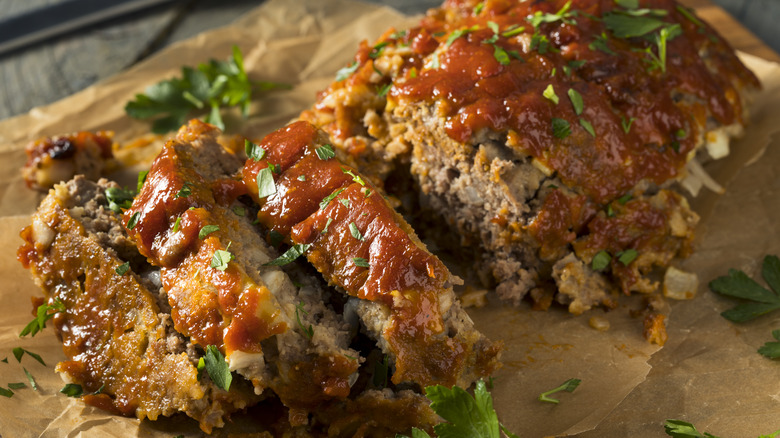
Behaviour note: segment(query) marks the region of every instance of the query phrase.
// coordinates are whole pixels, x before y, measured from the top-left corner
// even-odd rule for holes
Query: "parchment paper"
[[[643,340],[640,320],[629,317],[629,310],[640,306],[638,300],[623,300],[619,308],[607,313],[597,310],[578,317],[556,308],[541,313],[525,308],[506,308],[497,303],[470,312],[479,328],[492,338],[505,340],[504,368],[496,374],[493,394],[501,422],[523,438],[573,434],[585,437],[664,436],[663,421],[674,417],[694,422],[700,430],[724,437],[753,437],[780,429],[780,364],[759,356],[755,349],[771,340],[771,330],[780,328],[780,316],[770,316],[737,327],[718,315],[733,304],[709,292],[705,283],[734,266],[756,276],[764,254],[780,252],[780,66],[745,55],[744,59],[760,77],[765,87],[753,106],[753,118],[744,138],[732,144],[732,156],[708,166],[708,171],[728,189],[724,196],[703,193],[691,203],[702,216],[695,255],[679,264],[684,269],[698,273],[702,285],[695,300],[672,303],[668,325],[669,340],[663,350]],[[147,135],[149,124],[125,117],[122,107],[138,92],[157,81],[177,75],[180,67],[228,57],[233,43],[241,46],[252,79],[293,83],[293,90],[272,92],[255,101],[249,121],[235,116],[227,117],[227,130],[257,138],[283,125],[312,103],[316,95],[352,57],[360,39],[375,40],[388,26],[405,27],[417,22],[390,9],[342,0],[269,1],[231,26],[212,31],[171,47],[126,72],[61,101],[0,123],[0,248],[0,298],[3,307],[0,319],[0,359],[8,356],[8,363],[0,363],[0,386],[27,381],[22,366],[35,377],[40,390],[21,389],[10,399],[0,397],[0,433],[4,437],[150,436],[201,435],[193,421],[180,417],[153,422],[112,416],[57,393],[63,385],[52,366],[65,357],[50,327],[34,338],[17,338],[21,329],[31,318],[30,296],[41,296],[28,274],[15,259],[19,230],[26,225],[40,198],[25,188],[18,171],[24,162],[23,145],[38,137],[82,130],[112,129],[121,143]],[[574,376],[583,380],[576,392],[560,394],[560,405],[541,403],[535,397]],[[217,434],[223,436],[245,435],[262,427],[251,420],[251,411]],[[44,356],[46,367],[25,356],[19,365],[10,351],[19,346]],[[599,332],[587,326],[589,316],[603,316],[612,323],[609,332]],[[118,155],[127,165],[139,161],[145,153],[123,150]]]

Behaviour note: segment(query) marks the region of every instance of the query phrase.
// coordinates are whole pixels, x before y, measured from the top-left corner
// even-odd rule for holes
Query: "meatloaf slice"
[[[230,414],[260,400],[246,381],[238,381],[227,391],[220,389],[206,376],[199,379],[196,365],[202,353],[174,328],[159,283],[159,271],[147,264],[127,238],[118,215],[110,210],[105,192],[119,187],[104,180],[94,183],[79,176],[68,182],[56,185],[42,203],[32,219],[32,224],[23,230],[24,245],[19,249],[19,256],[45,294],[46,302],[58,310],[53,319],[56,330],[68,359],[55,367],[66,381],[82,385],[86,403],[123,414],[152,419],[183,412],[199,422],[201,429],[208,433],[215,427],[221,427]]]
[[[380,191],[352,168],[344,165],[332,156],[334,152],[325,135],[310,124],[300,121],[272,133],[263,139],[244,167],[243,178],[248,191],[261,206],[257,220],[294,245],[289,253],[304,254],[327,281],[338,286],[349,296],[357,299],[351,301],[365,328],[394,363],[393,383],[409,382],[424,386],[438,384],[468,386],[477,379],[488,375],[497,368],[500,346],[488,340],[474,328],[472,322],[455,297],[451,286],[460,280],[452,275],[442,262],[428,251],[405,220],[390,207]]]
[[[394,188],[396,175],[412,175],[424,207],[450,226],[447,235],[458,235],[467,253],[474,247],[480,276],[503,297],[516,303],[530,291],[539,301],[549,300],[556,287],[570,291],[556,296],[576,314],[600,303],[612,305],[612,292],[651,292],[658,288],[648,275],[669,265],[672,258],[688,253],[697,217],[675,190],[679,183],[695,192],[707,179],[697,161],[727,156],[729,138],[740,133],[746,121],[749,95],[761,85],[718,34],[691,11],[672,0],[626,2],[571,0],[480,2],[446,1],[441,8],[429,11],[418,27],[400,31],[390,29],[373,45],[363,42],[351,65],[352,74],[331,84],[301,117],[326,130],[340,157],[376,182]],[[582,266],[579,278],[604,277],[587,283],[604,289],[580,296],[570,285],[564,266]],[[566,263],[554,266],[572,254],[581,264]]]
[[[243,183],[233,177],[241,167],[243,161],[217,141],[219,130],[194,119],[166,144],[152,165],[142,189],[124,215],[125,225],[140,251],[153,264],[160,267],[162,284],[168,294],[174,326],[203,348],[211,344],[223,351],[231,369],[250,380],[258,393],[269,387],[289,409],[292,425],[307,423],[307,413],[326,400],[347,398],[359,365],[360,355],[348,347],[350,338],[347,324],[329,307],[323,290],[313,284],[296,285],[281,268],[267,265],[277,254],[260,236],[237,198],[245,192]]]
[[[107,172],[114,165],[112,148],[113,144],[113,133],[109,131],[94,132],[82,131],[73,134],[42,138],[28,144],[25,149],[27,160],[22,170],[22,175],[28,188],[46,193],[55,183],[67,181],[77,175],[82,175],[91,180],[95,181]]]

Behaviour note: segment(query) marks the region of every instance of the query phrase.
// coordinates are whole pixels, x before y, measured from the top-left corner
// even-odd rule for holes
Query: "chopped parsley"
[[[254,143],[247,139],[246,138],[244,143],[245,147],[245,152],[248,158],[255,160],[253,161],[258,161],[264,158],[266,154],[266,150]]]
[[[147,178],[149,172],[148,170],[144,170],[139,172],[137,178],[137,192],[140,193]]]
[[[307,180],[306,175],[305,175],[302,174],[297,177],[298,182],[299,181],[303,181],[302,182]]]
[[[257,175],[256,179],[258,188],[258,197],[262,199],[275,194],[277,190],[275,184],[271,167],[267,167],[260,170]]]
[[[5,396],[3,397],[11,398],[14,394],[15,393],[11,390],[6,388],[0,387],[0,396]]]
[[[189,197],[192,193],[192,183],[187,181],[185,181],[182,186],[180,190],[174,195],[174,199]]]
[[[628,193],[618,198],[618,202],[622,205],[624,205],[633,198],[633,195],[630,193]]]
[[[355,72],[360,65],[356,60],[347,66],[337,71],[336,77],[336,81],[341,81],[347,78]]]
[[[561,21],[567,24],[576,24],[576,21],[572,17],[576,15],[575,11],[569,12],[571,5],[571,0],[569,0],[559,11],[554,14],[546,13],[542,13],[541,11],[537,11],[531,16],[526,19],[528,20],[534,28],[538,28],[542,23],[553,23],[559,21]]]
[[[234,260],[235,256],[229,252],[230,242],[225,250],[216,250],[213,255],[212,259],[210,263],[210,267],[216,269],[220,271],[225,271],[228,267],[230,261]]]
[[[8,384],[8,388],[12,390],[16,390],[25,388],[28,386],[24,383],[22,382],[19,382],[15,383],[10,383]]]
[[[749,277],[742,270],[730,269],[727,276],[722,276],[712,280],[709,284],[710,289],[722,295],[742,300],[740,304],[721,313],[723,317],[733,322],[745,322],[774,311],[780,308],[780,259],[773,255],[768,255],[763,259],[762,276],[768,285],[769,289],[763,287]]]
[[[584,105],[583,100],[581,95],[576,89],[570,88],[567,93],[577,116],[581,115],[584,109]]]
[[[106,198],[109,203],[109,209],[115,213],[121,213],[122,210],[130,208],[134,197],[136,193],[130,189],[124,189],[117,187],[108,187],[105,192]]]
[[[373,59],[375,59],[381,56],[385,46],[389,45],[389,41],[384,41],[377,44],[373,47],[371,52],[369,53],[369,57]]]
[[[606,250],[602,250],[597,253],[594,256],[591,263],[591,266],[594,271],[599,271],[604,269],[610,264],[612,257]]]
[[[53,305],[43,304],[39,305],[36,311],[36,317],[24,327],[19,336],[22,337],[28,334],[34,337],[38,332],[46,327],[45,323],[57,313],[65,311],[65,306],[58,298],[54,300]]]
[[[360,241],[365,241],[365,239],[357,227],[357,226],[354,222],[350,222],[349,227],[352,237]]]
[[[392,83],[388,83],[379,87],[377,90],[377,95],[381,97],[386,95],[391,88],[393,84]]]
[[[459,29],[451,33],[446,42],[444,47],[450,47],[453,42],[459,38],[469,33],[478,29],[477,24],[469,28]]]
[[[221,228],[217,225],[204,225],[200,230],[198,236],[199,239],[203,239],[209,235],[219,230]]]
[[[369,261],[364,258],[359,257],[355,257],[352,259],[354,264],[359,267],[369,268],[370,266]]]
[[[638,252],[634,249],[628,249],[621,252],[616,255],[618,257],[618,261],[625,266],[627,266],[638,257]]]
[[[773,330],[772,333],[773,338],[779,342],[766,342],[763,346],[758,349],[758,353],[759,353],[768,358],[773,359],[780,359],[780,330]]]
[[[515,24],[506,29],[505,31],[501,33],[502,36],[507,37],[511,37],[519,34],[525,31],[525,27],[523,26],[519,26]]]
[[[12,350],[17,362],[21,363],[21,360],[25,353],[38,362],[45,366],[46,365],[42,359],[40,355],[29,351],[20,347],[16,347]]]
[[[536,50],[540,54],[545,54],[549,51],[550,47],[550,42],[546,35],[542,35],[537,30],[532,36],[530,46],[530,50]]]
[[[25,368],[23,366],[23,370],[31,388],[36,391],[38,391],[38,386],[34,378],[30,372]],[[9,387],[10,389],[10,385],[9,383]]]
[[[473,15],[479,15],[482,11],[483,10],[485,5],[484,2],[480,2],[476,5],[475,5],[472,11]]]
[[[679,12],[690,21],[700,28],[704,28],[704,24],[689,10],[685,7],[681,5],[677,5],[676,8],[678,12]]]
[[[179,215],[176,220],[173,227],[173,233],[178,232],[181,226],[181,218]]]
[[[351,176],[353,181],[361,185],[361,186],[365,186],[365,182],[362,178],[362,177],[354,173],[352,170],[343,167],[341,168],[343,173]]]
[[[502,65],[508,65],[511,61],[509,55],[505,49],[498,45],[494,43],[494,58]]]
[[[595,131],[591,123],[585,119],[581,118],[579,120],[580,125],[592,136],[595,137],[596,135]]]
[[[573,378],[567,380],[561,385],[549,391],[544,392],[538,396],[538,400],[541,401],[557,404],[560,402],[557,399],[550,397],[553,394],[561,391],[565,391],[570,393],[574,391],[579,385],[582,381],[579,379]]]
[[[329,217],[328,217],[325,225],[321,232],[321,234],[326,234],[330,225],[333,221],[333,219]]]
[[[326,197],[320,202],[319,207],[321,209],[325,209],[330,202],[331,201],[342,192],[346,189],[345,188],[341,188],[336,190],[332,193]]]
[[[268,234],[268,238],[269,242],[273,247],[277,247],[284,239],[285,236],[281,233],[275,230],[270,230]]]
[[[570,123],[564,119],[552,117],[552,130],[553,134],[556,138],[563,139],[567,137],[571,134]]]
[[[134,229],[137,224],[140,217],[140,212],[135,212],[133,213],[128,221],[126,226],[128,230],[130,230]]]
[[[338,201],[347,208],[349,208],[351,204],[350,200],[345,198],[341,199]]]
[[[548,85],[543,92],[543,96],[557,105],[559,102],[559,98],[555,92],[554,88],[552,84],[548,84]]]
[[[130,268],[130,263],[126,261],[118,266],[115,270],[116,274],[121,276],[128,272]]]
[[[231,209],[233,213],[237,215],[237,216],[244,217],[246,216],[246,209],[242,206],[236,206]]]
[[[68,396],[68,397],[79,398],[82,396],[83,392],[82,386],[78,384],[71,383],[67,383],[59,392],[64,394]]]
[[[307,327],[302,323],[300,317],[299,312],[303,313],[304,315],[308,315],[308,312],[304,308],[304,303],[300,302],[296,307],[295,314],[298,325],[304,333],[310,340],[313,336],[313,327],[311,324]]]
[[[608,46],[608,38],[606,34],[602,33],[601,35],[596,37],[588,46],[589,49],[595,51],[597,50],[610,55],[618,55]]]
[[[311,246],[311,244],[296,244],[291,247],[284,253],[280,256],[273,260],[269,262],[264,264],[264,266],[282,266],[290,263],[305,253]]]
[[[216,386],[226,391],[229,390],[232,380],[232,376],[225,358],[216,346],[208,345],[204,356],[202,357],[205,369],[209,376]]]
[[[333,148],[329,143],[324,145],[316,148],[315,151],[317,155],[320,160],[327,160],[331,158],[335,157],[335,152]]]

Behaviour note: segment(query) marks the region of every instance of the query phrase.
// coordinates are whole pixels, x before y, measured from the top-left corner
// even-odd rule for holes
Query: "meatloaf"
[[[227,391],[219,388],[206,376],[200,379],[196,366],[204,351],[192,343],[174,327],[165,291],[161,287],[159,270],[147,264],[125,233],[118,214],[110,209],[105,190],[120,190],[117,186],[104,180],[94,183],[79,176],[69,182],[56,185],[42,203],[31,224],[22,233],[25,243],[19,250],[20,260],[31,270],[34,279],[44,292],[47,304],[59,310],[52,319],[68,359],[55,367],[67,382],[82,385],[85,402],[117,413],[151,419],[183,412],[197,421],[206,433],[223,425],[229,414],[257,402],[259,398],[247,382],[238,382]]]
[[[418,27],[405,30],[390,29],[373,44],[363,42],[354,59],[301,117],[325,130],[340,157],[402,200],[419,192],[423,218],[433,216],[450,227],[445,237],[457,236],[456,251],[476,265],[480,278],[504,299],[516,303],[528,294],[543,308],[556,300],[578,314],[596,305],[614,306],[617,293],[658,291],[657,271],[664,271],[675,257],[688,255],[697,218],[679,188],[696,192],[704,184],[718,189],[699,163],[728,155],[728,139],[740,133],[747,118],[747,99],[760,85],[720,35],[688,9],[671,0],[588,0],[504,1],[448,0],[440,8],[429,11]],[[409,176],[414,186],[398,183]]]

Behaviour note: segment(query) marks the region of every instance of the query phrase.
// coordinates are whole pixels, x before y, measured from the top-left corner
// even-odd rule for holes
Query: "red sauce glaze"
[[[539,25],[538,32],[550,41],[547,52],[524,48],[534,33],[534,28],[525,18],[537,11],[554,14],[564,6],[565,0],[545,2],[488,2],[479,16],[473,16],[473,4],[449,2],[448,23],[443,16],[430,15],[404,41],[415,47],[420,34],[447,33],[437,38],[441,51],[438,69],[427,68],[394,84],[389,99],[410,102],[439,102],[438,113],[445,118],[446,131],[453,139],[466,143],[481,129],[516,132],[522,138],[517,151],[536,157],[555,170],[568,185],[581,188],[598,203],[604,203],[624,193],[644,178],[660,183],[677,175],[699,136],[698,128],[705,120],[694,122],[689,104],[674,101],[681,91],[697,96],[719,123],[726,124],[739,120],[742,112],[729,78],[737,75],[741,82],[758,86],[757,82],[710,27],[700,33],[698,27],[679,12],[671,0],[642,1],[642,7],[668,10],[664,21],[681,23],[684,34],[667,42],[666,72],[648,70],[648,54],[631,49],[657,48],[640,38],[628,39],[610,37],[608,44],[614,55],[588,47],[603,31],[611,35],[603,23],[580,14],[572,18],[577,24],[558,21]],[[499,37],[495,44],[508,52],[515,50],[522,60],[513,58],[503,66],[494,55],[494,46],[484,42],[495,34],[487,25],[489,21],[497,23],[502,32],[514,25],[526,27],[520,36]],[[576,0],[570,8],[598,16],[616,9],[613,1]],[[554,117],[569,122],[572,134],[564,139],[553,136],[552,121]],[[697,53],[702,46],[718,52],[709,59],[723,76],[712,74]],[[577,115],[567,95],[569,88],[579,91],[584,103],[584,111]],[[478,28],[454,40],[448,48],[443,48],[451,32],[472,27]],[[558,105],[544,97],[543,92],[551,84],[560,100]],[[580,118],[592,123],[596,134],[594,138],[579,123]],[[623,132],[621,120],[633,120],[630,133]],[[580,68],[571,68],[570,61],[586,61]],[[675,135],[680,129],[686,133],[681,139]],[[425,44],[427,51],[436,47],[432,44]],[[564,68],[572,70],[571,76],[565,73]]]
[[[395,213],[376,189],[348,173],[356,174],[355,170],[341,164],[334,158],[323,160],[317,157],[318,135],[308,123],[296,122],[282,131],[291,138],[280,138],[278,134],[261,142],[269,152],[264,160],[248,159],[243,174],[249,192],[261,206],[258,218],[261,224],[287,235],[291,243],[311,245],[305,253],[307,258],[329,281],[342,287],[350,295],[384,304],[390,308],[392,322],[384,334],[396,355],[396,370],[393,376],[394,383],[409,380],[453,385],[467,351],[459,341],[441,335],[444,329],[438,295],[444,289],[450,274],[442,263],[412,240],[400,217]],[[277,193],[258,200],[256,174],[273,160],[285,163],[282,172],[275,176]],[[290,151],[299,158],[295,163],[288,159],[283,161],[271,140],[280,142],[282,149]],[[321,207],[321,201],[332,195],[331,199]]]
[[[551,192],[546,198],[538,216],[528,228],[530,232],[541,244],[539,253],[542,260],[553,261],[562,257],[568,246],[576,239],[578,234],[582,232],[584,227],[596,213],[596,207],[583,195],[571,197],[556,189]]]

